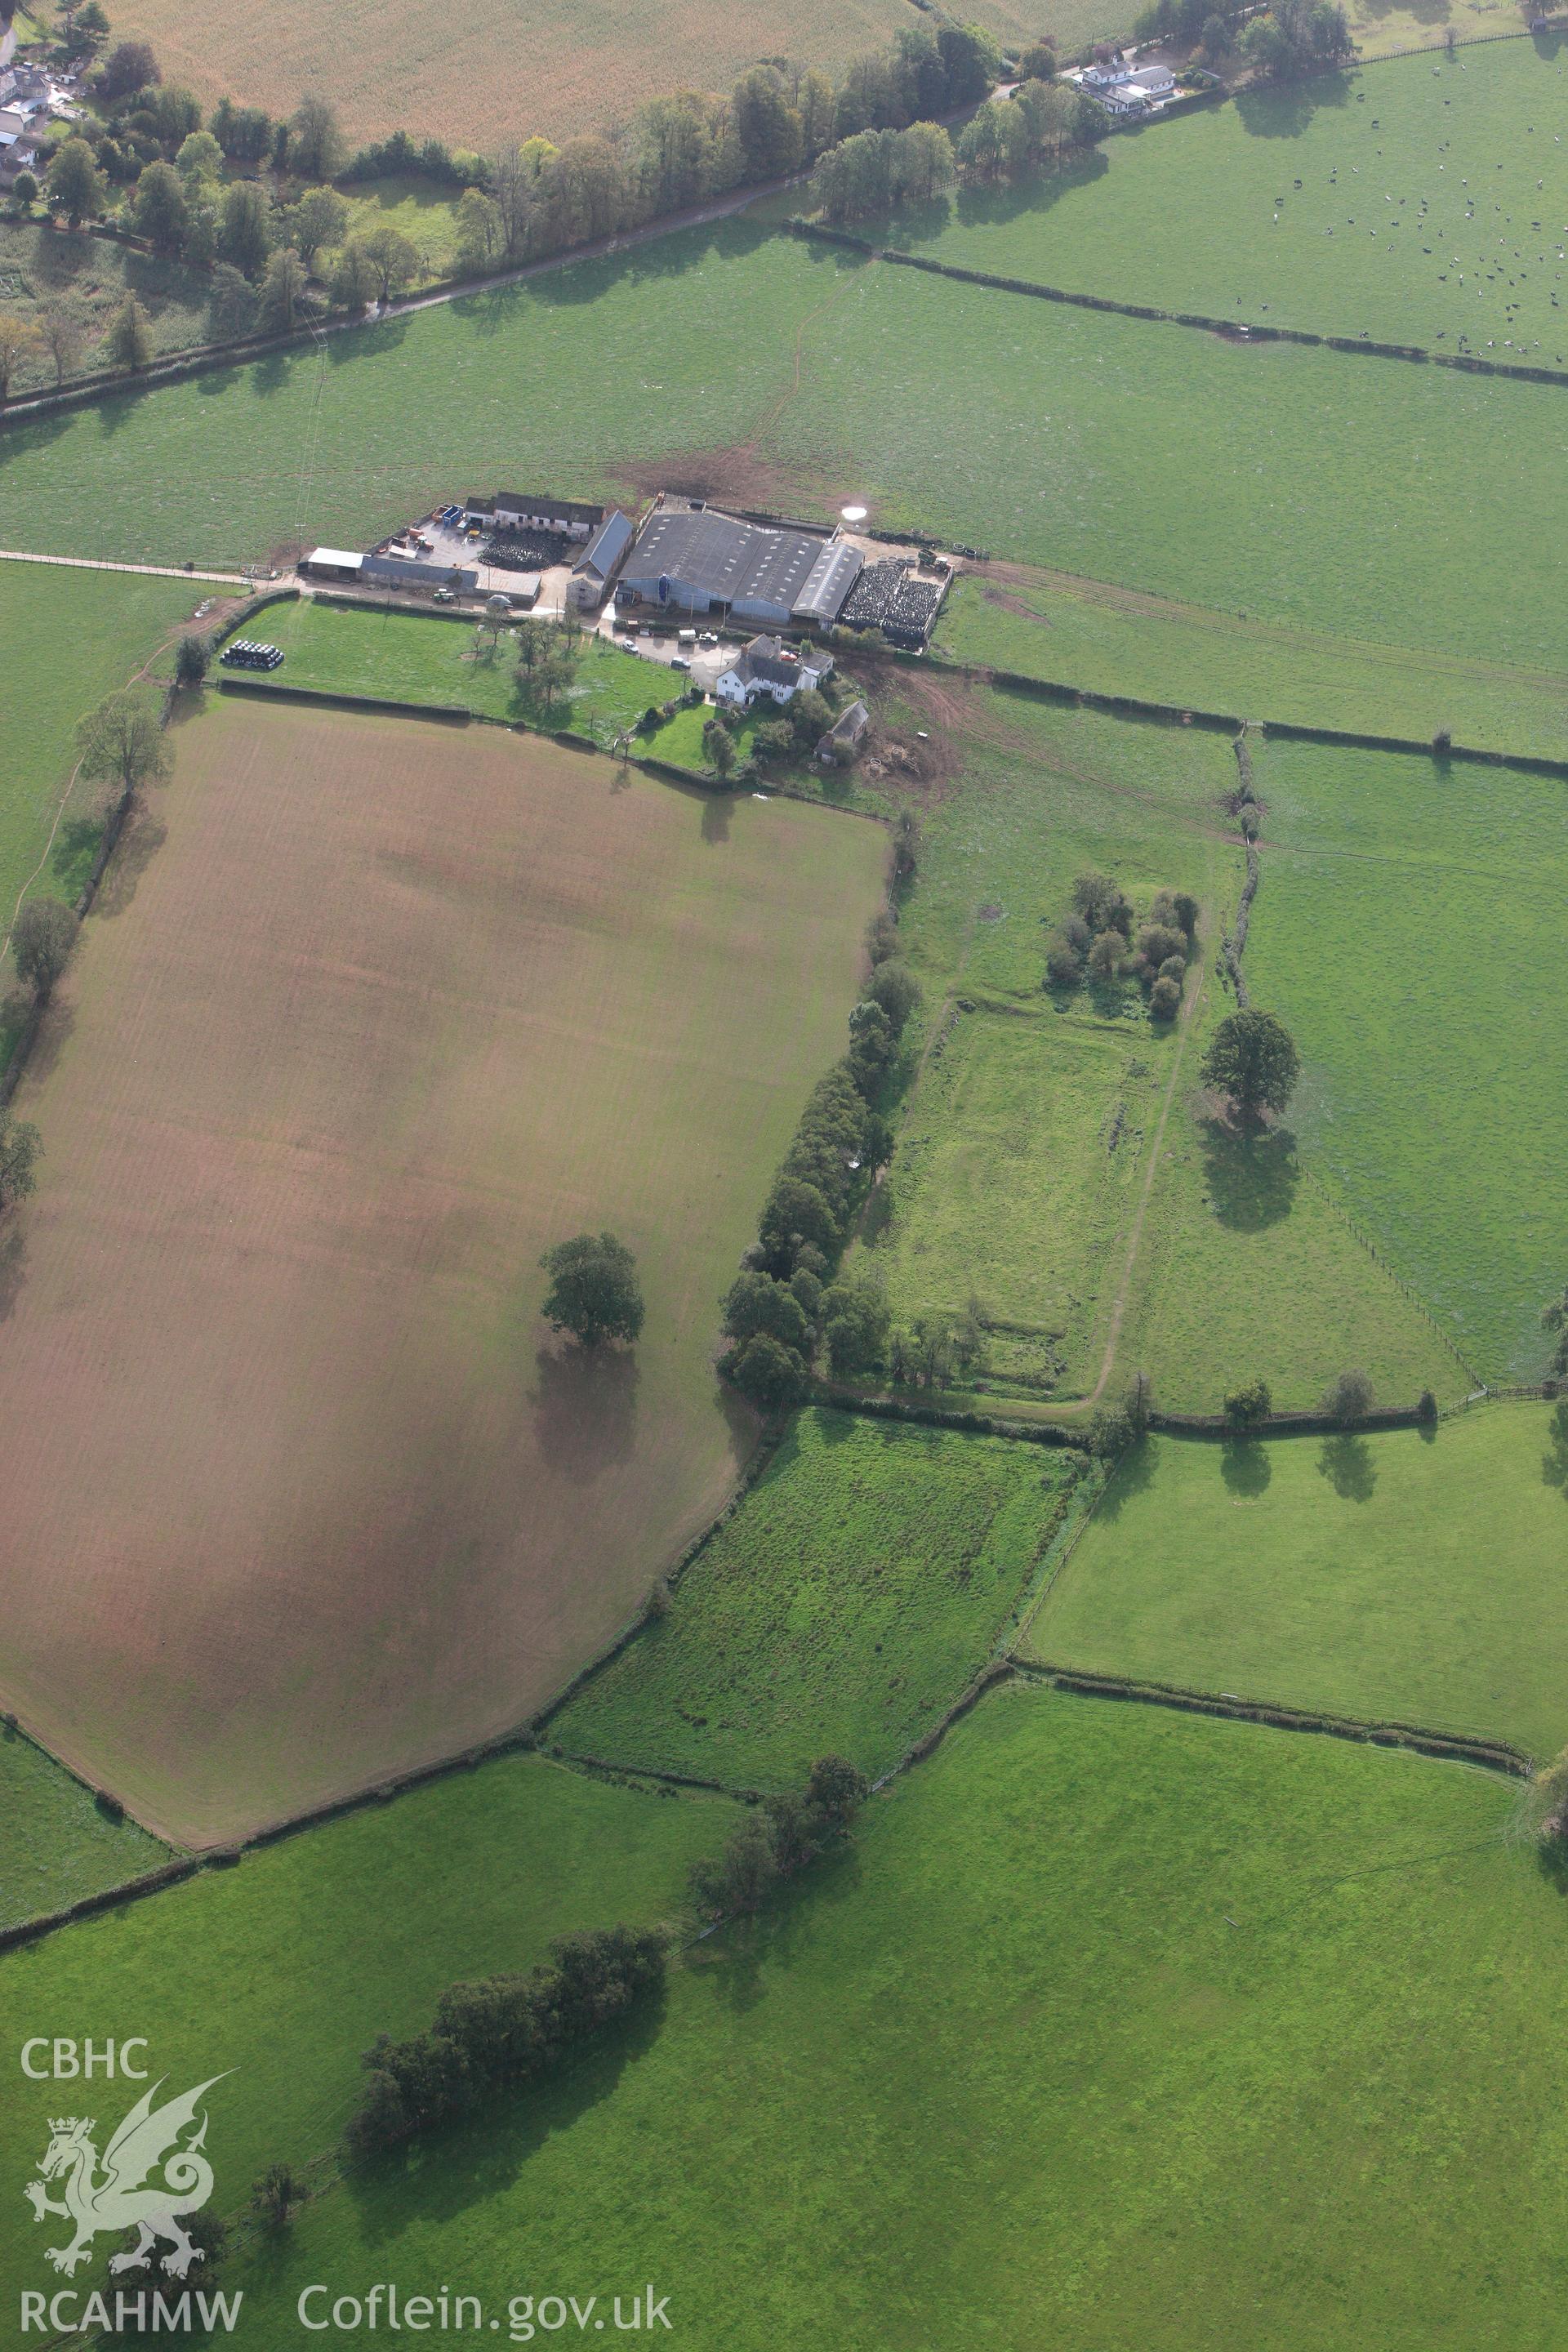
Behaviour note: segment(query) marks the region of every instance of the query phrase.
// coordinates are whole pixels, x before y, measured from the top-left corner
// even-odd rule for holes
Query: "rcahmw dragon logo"
[[[182,2218],[200,2210],[214,2189],[213,2168],[202,2152],[207,2129],[205,2113],[193,2137],[182,2147],[179,2137],[197,2118],[200,2101],[220,2075],[153,2109],[162,2079],[142,2096],[116,2129],[100,2160],[92,2138],[95,2118],[50,2119],[50,2142],[37,2168],[42,2179],[26,2183],[24,2191],[37,2221],[58,2214],[74,2223],[75,2237],[65,2246],[44,2250],[54,2268],[69,2275],[90,2256],[91,2242],[100,2231],[139,2231],[136,2247],[110,2259],[110,2273],[147,2269],[157,2240],[170,2240],[173,2250],[160,2263],[163,2272],[181,2281],[204,2255],[182,2225]],[[63,2180],[63,2202],[49,2199],[43,2183]]]

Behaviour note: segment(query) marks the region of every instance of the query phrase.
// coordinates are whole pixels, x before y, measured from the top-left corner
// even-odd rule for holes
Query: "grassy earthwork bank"
[[[514,2294],[669,2293],[672,2325],[700,2352],[836,2341],[879,2347],[961,2339],[984,2310],[989,2341],[1024,2352],[1042,2340],[1187,2352],[1197,2310],[1206,2346],[1332,2352],[1365,2336],[1400,2352],[1443,2341],[1555,2344],[1561,2178],[1568,2150],[1561,1895],[1528,1845],[1508,1840],[1516,1792],[1490,1775],[1258,1728],[1016,1688],[995,1694],[862,1816],[852,1843],[750,1932],[713,1937],[674,1970],[666,2006],[563,2079],[410,2157],[371,2168],[304,2207],[286,2238],[228,2264],[252,2326],[291,2328],[300,2286],[327,2278],[342,2294],[395,2276],[405,2295],[459,2283],[498,2317]],[[674,1859],[719,1826],[717,1811],[594,1789],[563,1851],[543,1846],[561,1817],[516,1807],[501,1837],[421,1841],[416,1875],[400,1808],[355,1826],[375,1847],[346,1891],[327,1874],[268,1918],[266,1873],[292,1866],[289,1849],[101,1931],[74,1931],[41,1948],[23,1982],[46,2011],[108,2021],[116,1987],[132,1981],[155,2005],[137,2020],[195,2076],[227,2060],[239,2071],[211,2100],[226,2178],[331,2137],[368,2025],[419,2017],[441,1977],[508,1958],[542,1927],[519,1856],[571,1887],[551,1920],[664,1906]],[[198,2007],[205,1969],[227,2036],[184,2023]],[[178,1986],[179,2007],[161,2032],[158,1988]],[[224,1931],[191,1935],[200,1902]],[[574,1855],[595,1853],[591,1898]]]
[[[0,1728],[0,1927],[7,1927],[137,1876],[168,1859],[168,1850],[128,1820],[116,1821],[100,1808],[91,1793],[16,1730]]]
[[[714,1517],[755,1443],[755,1421],[714,1379],[715,1312],[810,1088],[839,1051],[887,858],[881,829],[818,808],[682,791],[525,737],[213,698],[178,729],[175,773],[126,838],[16,1099],[46,1140],[38,1192],[16,1226],[24,1264],[6,1328],[8,1538],[31,1568],[4,1588],[5,1704],[152,1826],[206,1844],[510,1727],[545,1701],[640,1604],[653,1578]],[[573,1233],[609,1228],[636,1252],[648,1317],[634,1353],[555,1346],[541,1319],[542,1249]],[[134,1681],[123,1670],[127,1612],[145,1640]]]
[[[536,473],[586,495],[667,478],[825,512],[858,494],[884,525],[915,523],[1013,557],[1268,621],[1544,668],[1568,665],[1568,625],[1554,586],[1566,492],[1551,457],[1568,438],[1563,391],[1286,347],[1247,348],[1184,331],[1040,304],[803,246],[740,219],[247,365],[11,429],[2,447],[12,509],[51,543],[136,557],[254,556],[290,540],[358,543],[429,502],[435,486],[498,479],[514,466],[515,415],[527,412]],[[977,403],[960,351],[984,357],[986,397]],[[116,441],[112,482],[93,458],[106,433]]]
[[[1329,73],[1289,85],[1246,89],[1233,100],[1110,139],[1075,167],[1024,185],[964,189],[950,202],[869,224],[864,234],[950,264],[1177,312],[1429,348],[1549,367],[1568,366],[1568,143],[1560,135],[1568,85],[1568,47],[1560,34],[1389,64],[1370,74]],[[1381,382],[1365,385],[1368,404],[1384,396]]]
[[[1061,1530],[1085,1464],[1079,1454],[811,1411],[799,1416],[762,1480],[681,1576],[670,1610],[594,1679],[550,1727],[568,1752],[767,1789],[801,1786],[816,1755],[845,1753],[872,1778],[890,1769],[956,1698],[986,1660],[1048,1543]]]
[[[1121,1464],[1068,1565],[1027,1630],[1026,1651],[1048,1662],[1368,1719],[1389,1719],[1509,1741],[1546,1760],[1568,1739],[1568,1639],[1562,1597],[1568,1572],[1568,1406],[1507,1402],[1458,1416],[1426,1433],[1410,1430],[1225,1444],[1151,1436]]]

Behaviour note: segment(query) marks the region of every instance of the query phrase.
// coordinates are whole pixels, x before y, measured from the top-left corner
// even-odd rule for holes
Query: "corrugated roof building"
[[[738,620],[780,627],[796,617],[832,618],[827,605],[841,573],[831,559],[841,551],[834,540],[795,528],[750,523],[710,509],[659,508],[644,523],[624,569],[621,591],[642,602],[699,614],[722,608]],[[858,558],[841,584],[847,594]],[[813,600],[809,615],[801,613],[804,600]]]

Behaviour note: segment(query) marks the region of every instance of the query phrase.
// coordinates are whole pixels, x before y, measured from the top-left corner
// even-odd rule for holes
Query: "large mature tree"
[[[328,182],[337,175],[347,159],[346,146],[334,109],[323,98],[314,96],[304,99],[289,124],[288,156],[290,169],[300,177],[315,182]]]
[[[29,899],[19,911],[12,929],[11,947],[18,977],[39,1001],[47,997],[66,968],[76,942],[79,922],[73,909],[58,899]]]
[[[40,337],[32,321],[11,312],[0,312],[0,403],[9,398],[13,381],[18,370],[39,348]]]
[[[52,158],[46,174],[46,196],[52,213],[64,213],[72,228],[84,218],[97,216],[103,211],[107,197],[106,183],[97,165],[92,148],[81,138],[68,139]]]
[[[268,263],[266,276],[259,293],[258,310],[261,325],[270,332],[291,332],[299,321],[307,289],[308,274],[304,261],[292,247],[285,247],[274,251]]]
[[[38,330],[41,341],[54,367],[57,384],[62,383],[68,373],[79,361],[85,347],[85,334],[78,320],[68,312],[56,306],[48,306],[39,314]]]
[[[139,41],[124,41],[110,51],[95,78],[95,94],[108,106],[159,82],[163,77],[154,54],[148,43]]]
[[[338,247],[345,235],[349,215],[346,202],[333,187],[319,186],[305,190],[287,216],[289,239],[309,269],[320,250]]]
[[[1349,1428],[1364,1420],[1374,1403],[1373,1383],[1364,1370],[1354,1369],[1341,1372],[1324,1393],[1321,1405],[1324,1414],[1343,1427]]]
[[[727,1377],[761,1412],[780,1410],[801,1395],[805,1377],[805,1358],[766,1330],[757,1332],[731,1353],[724,1366]]]
[[[76,734],[81,772],[88,780],[105,782],[127,798],[144,784],[163,780],[172,769],[171,754],[155,707],[145,698],[125,688],[110,695],[78,724]]]
[[[1242,1119],[1255,1120],[1266,1110],[1279,1112],[1285,1108],[1300,1076],[1300,1056],[1291,1036],[1275,1013],[1249,1007],[1228,1015],[1218,1025],[1200,1069],[1205,1083],[1228,1099]]]
[[[546,1251],[540,1261],[551,1282],[541,1311],[555,1329],[568,1331],[584,1346],[595,1347],[611,1339],[635,1343],[643,1327],[645,1309],[632,1252],[612,1234],[580,1234]]]
[[[36,1162],[43,1153],[38,1129],[29,1122],[17,1121],[8,1110],[0,1108],[0,1214],[11,1208],[36,1190]]]
[[[134,373],[149,365],[153,354],[151,323],[147,311],[134,295],[130,295],[114,315],[104,341],[104,352],[114,367]]]
[[[224,194],[216,244],[223,259],[252,280],[260,276],[273,244],[269,201],[266,189],[258,183],[238,180],[228,186]]]
[[[412,240],[389,224],[382,224],[356,242],[374,270],[377,293],[384,303],[389,301],[393,293],[411,282],[420,268],[420,251]]]
[[[189,208],[184,183],[175,166],[159,162],[146,164],[137,184],[132,218],[137,234],[146,237],[157,252],[165,256],[178,253],[184,245],[189,226]]]

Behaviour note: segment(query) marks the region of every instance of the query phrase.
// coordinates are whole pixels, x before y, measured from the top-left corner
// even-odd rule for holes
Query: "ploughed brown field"
[[[7,1572],[0,1583],[0,1690],[28,1727],[157,1829],[188,1843],[216,1843],[517,1723],[610,1635],[730,1490],[755,1433],[712,1373],[717,1307],[812,1083],[840,1052],[886,858],[879,827],[785,800],[712,800],[524,737],[212,699],[179,733],[175,774],[127,839],[16,1102],[41,1129],[47,1155],[5,1268],[0,1359]],[[649,1314],[637,1351],[587,1361],[542,1324],[540,1251],[556,1238],[608,1226],[637,1253]]]

